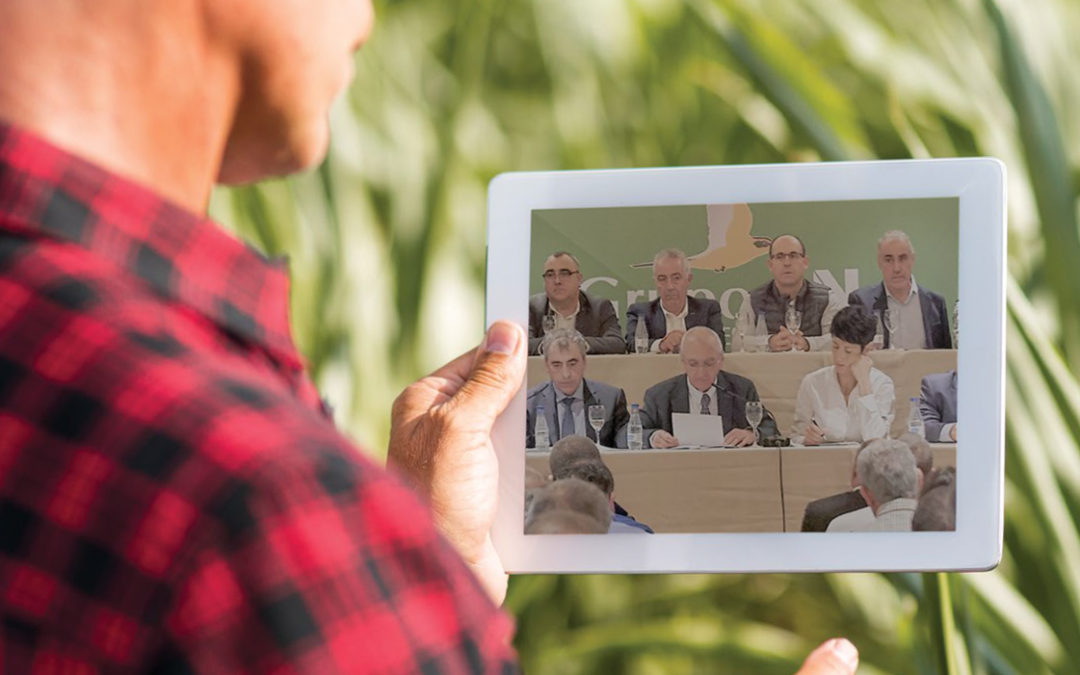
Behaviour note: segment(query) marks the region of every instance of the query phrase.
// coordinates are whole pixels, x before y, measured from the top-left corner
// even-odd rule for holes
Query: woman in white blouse
[[[887,436],[894,417],[895,390],[891,378],[872,366],[872,362],[867,353],[867,347],[875,338],[876,326],[875,318],[860,306],[850,306],[836,313],[831,326],[833,364],[805,376],[800,385],[796,400],[795,417],[792,432],[792,443],[810,446],[833,442],[859,442]]]

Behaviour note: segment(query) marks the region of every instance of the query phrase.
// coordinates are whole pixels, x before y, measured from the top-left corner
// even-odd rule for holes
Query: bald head
[[[700,391],[705,391],[712,386],[723,366],[723,348],[719,336],[709,328],[704,326],[697,326],[688,330],[684,336],[680,348],[680,354],[684,370],[691,384]]]

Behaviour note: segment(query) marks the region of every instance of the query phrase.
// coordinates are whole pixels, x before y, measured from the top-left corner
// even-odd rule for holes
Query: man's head
[[[659,251],[654,258],[653,265],[653,275],[658,294],[664,308],[674,313],[681,312],[685,304],[689,285],[693,277],[686,255],[679,249],[670,248]]]
[[[954,467],[944,467],[931,474],[921,495],[913,517],[912,531],[955,531],[956,491],[956,473]]]
[[[859,455],[857,461],[857,473],[861,483],[860,490],[867,503],[876,515],[881,505],[900,498],[913,499],[918,496],[918,475],[914,457],[908,446],[900,441],[881,439],[869,444]]]
[[[576,478],[594,485],[602,491],[614,510],[614,491],[615,483],[613,475],[608,467],[601,460],[593,459],[591,460],[581,460],[568,465],[561,469],[560,473],[553,476],[556,481],[567,478]]]
[[[552,483],[536,491],[526,517],[525,533],[535,533],[540,524],[556,512],[571,512],[585,517],[586,521],[577,521],[582,525],[589,524],[571,531],[578,533],[606,533],[611,523],[611,510],[608,500],[600,489],[589,483],[576,478],[567,478]],[[563,531],[550,533],[572,533]]]
[[[546,259],[542,275],[545,283],[545,291],[549,301],[556,303],[570,302],[577,297],[582,281],[579,262],[574,255],[564,251],[557,251]]]
[[[909,237],[903,231],[893,230],[885,233],[878,241],[877,254],[877,263],[886,287],[890,293],[897,296],[907,292],[910,287],[912,271],[915,259],[915,253]],[[901,297],[897,299],[907,299]]]
[[[575,330],[555,329],[544,336],[540,349],[544,357],[545,366],[551,381],[558,391],[566,395],[573,394],[580,385],[585,373],[587,344],[583,336]]]
[[[684,370],[692,386],[701,391],[705,391],[715,383],[717,377],[723,366],[724,358],[723,347],[719,337],[714,331],[704,326],[696,326],[688,330],[681,341],[680,354]]]
[[[770,246],[767,264],[777,286],[785,289],[797,287],[802,281],[809,266],[809,262],[803,242],[797,236],[786,234],[775,238]]]
[[[553,446],[549,456],[549,469],[553,479],[565,475],[568,467],[579,462],[588,461],[602,462],[600,451],[594,442],[587,437],[574,435],[565,437],[556,442]]]

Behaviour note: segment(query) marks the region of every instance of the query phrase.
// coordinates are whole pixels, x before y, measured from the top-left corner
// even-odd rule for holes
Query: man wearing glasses
[[[582,279],[579,262],[574,255],[564,251],[557,251],[549,256],[545,262],[543,274],[545,292],[531,296],[529,303],[529,354],[534,355],[539,353],[540,345],[545,334],[557,328],[575,330],[585,337],[589,354],[623,354],[626,349],[617,315],[610,301],[587,294],[580,290]]]
[[[764,315],[768,330],[767,348],[775,352],[795,350],[808,351],[823,351],[831,348],[831,337],[828,332],[834,315],[844,306],[832,301],[828,286],[804,278],[810,263],[803,242],[797,236],[786,234],[775,238],[770,248],[767,264],[774,279],[751,291],[751,306],[755,317]],[[799,317],[798,325],[793,330],[787,323],[787,315],[792,304]]]

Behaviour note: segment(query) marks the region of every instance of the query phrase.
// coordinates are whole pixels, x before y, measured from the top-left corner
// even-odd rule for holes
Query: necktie
[[[710,397],[708,393],[703,393],[701,401],[701,414],[706,415],[710,415],[711,413],[709,406],[711,401]]]
[[[572,397],[564,397],[561,402],[563,406],[560,434],[560,438],[565,438],[574,435],[575,429],[572,406],[575,399]]]

